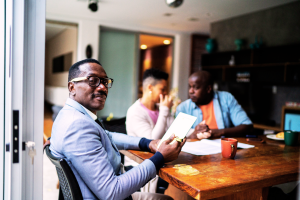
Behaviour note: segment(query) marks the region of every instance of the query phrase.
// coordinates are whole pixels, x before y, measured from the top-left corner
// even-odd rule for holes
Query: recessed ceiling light
[[[167,5],[170,7],[175,8],[180,6],[183,2],[183,0],[166,0]]]
[[[147,49],[147,45],[144,44],[139,47],[142,49]]]
[[[171,13],[165,13],[164,16],[168,17],[174,15]]]
[[[199,21],[199,18],[190,18],[187,20],[192,21]]]
[[[165,40],[162,42],[166,45],[169,45],[170,44],[170,40]]]

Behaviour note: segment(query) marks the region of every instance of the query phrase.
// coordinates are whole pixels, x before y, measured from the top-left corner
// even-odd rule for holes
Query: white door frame
[[[4,199],[3,198],[4,192],[3,193],[4,179],[3,173],[4,169],[4,154],[5,149],[4,144],[4,76],[5,78],[4,71],[4,67],[0,67],[0,136],[0,163],[3,163],[3,164],[0,165],[0,198]],[[4,66],[5,45],[4,40],[5,42],[5,33],[4,29],[5,25],[5,2],[1,0],[0,11],[1,14],[0,19],[0,66]]]
[[[4,200],[19,199],[28,199],[39,200],[43,198],[42,191],[42,176],[43,170],[42,166],[43,160],[43,124],[44,102],[44,68],[45,46],[45,0],[41,0],[37,1],[33,0],[6,0],[5,8],[6,12],[5,23],[5,50],[5,122],[4,126],[5,144],[10,144],[10,151],[5,151],[5,167],[4,172],[5,176],[4,183]],[[16,153],[13,141],[16,141],[13,135],[13,110],[19,111],[19,125],[18,130],[19,134],[18,145],[19,150],[17,153],[19,158],[19,162],[13,164],[13,154]],[[32,160],[28,154],[28,148],[22,151],[22,144],[27,141],[31,141],[35,142],[36,155],[32,165]]]

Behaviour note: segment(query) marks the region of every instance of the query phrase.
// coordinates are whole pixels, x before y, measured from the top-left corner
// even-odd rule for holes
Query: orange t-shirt
[[[213,99],[211,102],[206,105],[202,105],[198,107],[202,110],[203,120],[205,120],[207,125],[208,125],[210,129],[218,129],[218,128],[214,112],[213,101]]]

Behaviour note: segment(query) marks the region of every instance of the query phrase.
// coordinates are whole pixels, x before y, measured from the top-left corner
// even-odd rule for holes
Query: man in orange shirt
[[[253,127],[252,123],[245,112],[235,99],[230,93],[223,91],[213,91],[213,81],[209,72],[205,71],[199,71],[192,74],[189,78],[189,99],[181,103],[177,108],[176,115],[181,112],[198,117],[193,127],[196,131],[187,138],[196,138],[200,139],[214,137],[219,137],[223,136],[228,137],[243,136],[252,131]]]

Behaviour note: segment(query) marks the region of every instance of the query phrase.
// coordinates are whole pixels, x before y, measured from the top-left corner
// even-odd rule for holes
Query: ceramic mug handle
[[[231,146],[231,151],[230,158],[232,156],[235,150],[235,147],[232,143]]]

